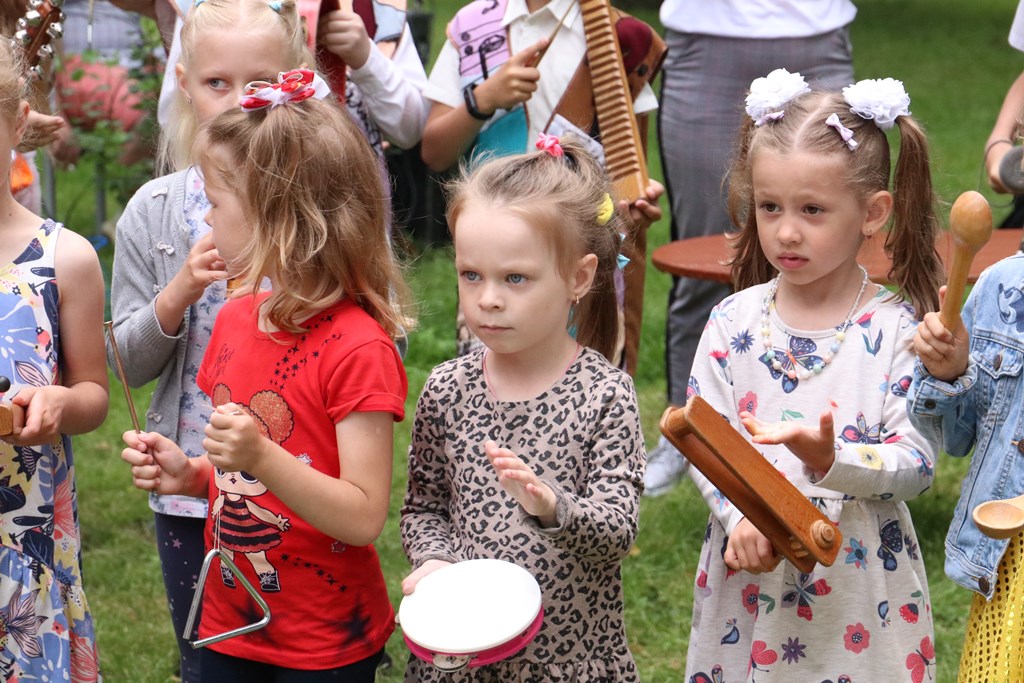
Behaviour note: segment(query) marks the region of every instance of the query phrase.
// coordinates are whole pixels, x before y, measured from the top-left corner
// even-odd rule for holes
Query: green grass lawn
[[[858,77],[900,77],[912,98],[912,110],[932,136],[935,184],[947,206],[963,190],[979,189],[981,150],[1007,87],[1020,71],[1024,61],[1005,41],[1016,3],[1011,0],[861,0],[852,33]],[[176,666],[175,648],[167,613],[146,496],[132,487],[127,469],[119,459],[121,432],[131,427],[119,385],[112,383],[110,416],[103,428],[76,440],[87,593],[96,616],[102,665],[108,681],[161,682],[171,680]],[[634,554],[624,562],[628,636],[645,681],[666,683],[682,680],[691,609],[693,575],[708,511],[692,486],[684,484],[668,495],[642,502],[641,529]],[[929,573],[936,629],[938,682],[955,681],[969,594],[943,576],[943,539],[967,464],[944,456],[938,463],[935,487],[911,505]],[[409,414],[430,368],[454,354],[453,328],[455,279],[447,249],[435,248],[415,253],[410,270],[415,292],[421,293],[421,321],[406,359],[410,385]],[[656,441],[656,423],[664,407],[663,332],[669,278],[652,270],[647,285],[641,364],[636,380],[648,444]],[[397,513],[404,491],[409,419],[396,427],[395,470],[391,517],[378,544],[389,586],[397,606],[399,582],[408,569],[398,538]],[[87,235],[92,232],[91,181],[86,163],[76,173],[60,175],[60,218]],[[399,669],[380,676],[382,681],[398,681],[406,652],[399,633],[387,646]],[[436,1],[432,7],[439,17],[433,26],[435,51],[454,0]],[[654,0],[634,0],[632,11],[657,24]],[[652,249],[668,240],[668,225],[665,219],[651,228]],[[986,191],[999,219],[1007,202]],[[140,414],[144,414],[149,392],[135,392]],[[656,152],[651,161],[651,175],[662,177]]]

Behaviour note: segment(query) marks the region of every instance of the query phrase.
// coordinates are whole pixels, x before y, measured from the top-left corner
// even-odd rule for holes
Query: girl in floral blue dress
[[[749,115],[731,172],[730,204],[739,233],[733,272],[739,291],[713,309],[692,370],[689,393],[701,395],[750,440],[756,449],[836,524],[844,537],[834,564],[805,574],[780,557],[769,541],[694,467],[690,472],[712,512],[698,566],[686,678],[693,683],[752,681],[908,681],[919,683],[934,676],[933,627],[925,569],[906,501],[926,491],[933,479],[933,447],[911,427],[904,407],[914,359],[911,344],[919,312],[933,309],[942,268],[933,247],[937,229],[924,135],[907,110],[910,101],[898,80],[862,81],[837,93],[810,92],[801,76],[780,70],[754,82],[746,104]],[[891,253],[898,296],[871,282],[856,257],[864,239],[882,239]],[[890,193],[890,152],[884,129],[899,125],[901,147],[893,185],[901,191]]]
[[[14,429],[0,444],[0,678],[7,681],[48,680],[83,682],[100,680],[93,624],[82,587],[79,534],[74,471],[70,435],[92,431],[105,419],[108,398],[103,335],[104,284],[96,253],[85,239],[50,220],[44,220],[17,204],[6,181],[0,190],[0,290],[0,372],[12,385],[2,398],[25,409]],[[17,58],[6,42],[0,40],[0,149],[11,150],[17,145],[25,129],[29,105],[24,101]],[[0,155],[0,177],[8,177],[11,161],[9,150]]]

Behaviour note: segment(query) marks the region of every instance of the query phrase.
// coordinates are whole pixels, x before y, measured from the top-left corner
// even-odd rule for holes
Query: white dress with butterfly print
[[[803,574],[784,559],[772,573],[756,575],[728,570],[722,558],[728,534],[743,517],[694,467],[688,470],[712,511],[697,570],[686,680],[695,682],[842,681],[850,682],[931,680],[935,674],[933,628],[925,568],[906,503],[929,488],[933,478],[933,447],[909,425],[905,404],[914,358],[910,344],[916,325],[913,310],[883,289],[855,313],[846,338],[831,364],[807,380],[793,379],[769,366],[761,337],[761,307],[769,285],[759,285],[727,298],[712,311],[694,363],[688,392],[700,394],[746,436],[737,416],[744,409],[767,422],[793,420],[816,426],[823,411],[833,410],[836,433],[836,462],[826,475],[812,472],[784,446],[754,446],[838,525],[844,539],[833,567],[816,566],[812,574]],[[810,369],[834,341],[835,329],[812,332],[788,328],[772,309],[771,336],[777,355],[787,367],[797,363]]]

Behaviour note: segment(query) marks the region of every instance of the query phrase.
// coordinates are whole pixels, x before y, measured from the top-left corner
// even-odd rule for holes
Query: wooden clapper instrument
[[[706,401],[698,396],[692,396],[683,408],[666,410],[660,424],[661,432],[700,472],[706,476],[753,525],[767,537],[776,550],[802,572],[810,574],[816,563],[831,567],[841,545],[842,535],[834,525]]]

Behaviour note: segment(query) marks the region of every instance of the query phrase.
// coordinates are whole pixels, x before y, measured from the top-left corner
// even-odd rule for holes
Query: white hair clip
[[[883,79],[866,79],[845,87],[843,91],[844,98],[851,108],[852,112],[866,119],[873,120],[882,131],[892,128],[898,116],[909,116],[910,97],[906,92],[901,81],[891,78]]]
[[[843,140],[851,151],[855,150],[859,144],[854,138],[854,131],[844,126],[836,113],[832,113],[827,118],[825,122],[826,125],[833,128],[839,133]]]
[[[786,69],[780,68],[771,72],[766,76],[755,79],[751,84],[745,103],[746,112],[754,121],[755,126],[760,126],[769,121],[782,118],[784,114],[784,106],[795,97],[811,91],[805,80],[799,73],[790,73]]]

